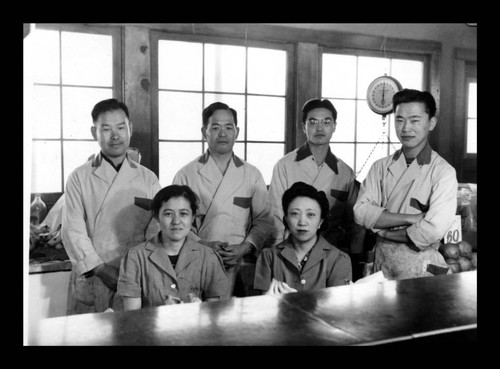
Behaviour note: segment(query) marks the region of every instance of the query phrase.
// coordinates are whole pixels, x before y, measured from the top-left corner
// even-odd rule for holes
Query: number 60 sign
[[[463,240],[462,239],[462,229],[461,216],[459,215],[455,215],[455,218],[451,227],[446,232],[443,240],[445,244],[448,243],[458,243]]]

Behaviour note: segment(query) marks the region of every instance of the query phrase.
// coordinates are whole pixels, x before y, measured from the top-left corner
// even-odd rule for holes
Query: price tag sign
[[[445,234],[444,241],[444,243],[457,243],[461,241],[462,241],[462,227],[461,216],[459,215],[455,215],[455,217],[454,221],[452,225]]]

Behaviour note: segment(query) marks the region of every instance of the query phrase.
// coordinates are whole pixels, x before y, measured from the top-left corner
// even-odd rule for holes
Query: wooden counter
[[[257,346],[282,345],[365,345],[402,342],[410,343],[425,337],[447,337],[455,332],[472,332],[466,336],[475,341],[477,326],[477,271],[471,271],[455,274],[380,283],[357,284],[282,295],[236,298],[226,301],[172,305],[135,311],[77,315],[45,319],[29,331],[28,345],[253,345]]]
[[[29,270],[29,274],[42,273],[48,272],[71,271],[72,267],[71,261],[67,260],[62,261],[58,260],[51,261],[37,262],[32,262],[30,259]]]

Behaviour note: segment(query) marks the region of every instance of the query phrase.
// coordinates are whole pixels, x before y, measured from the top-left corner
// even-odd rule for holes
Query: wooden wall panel
[[[124,67],[124,98],[129,110],[130,118],[133,124],[133,131],[131,141],[131,146],[136,147],[141,151],[142,157],[142,164],[152,170],[151,109],[151,73],[149,29],[141,27],[125,27],[124,32],[125,35],[124,40],[123,61]]]

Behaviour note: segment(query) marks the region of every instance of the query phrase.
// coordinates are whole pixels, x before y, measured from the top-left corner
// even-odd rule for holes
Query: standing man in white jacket
[[[67,179],[62,219],[62,237],[64,246],[72,263],[72,270],[70,279],[67,314],[102,312],[109,308],[122,311],[122,299],[115,294],[121,257],[132,247],[145,241],[147,228],[152,218],[152,213],[149,209],[150,201],[161,188],[157,176],[151,171],[132,159],[127,153],[132,132],[127,105],[114,99],[107,99],[96,104],[91,113],[93,122],[91,132],[101,149],[95,157],[73,171]]]
[[[403,279],[435,275],[449,272],[443,256],[438,252],[440,241],[453,222],[457,207],[457,191],[458,185],[455,169],[431,148],[428,142],[429,133],[436,127],[436,103],[430,92],[405,89],[393,95],[393,104],[395,131],[403,147],[393,154],[374,162],[366,178],[362,183],[354,211],[356,222],[377,233],[377,241],[374,247],[375,252],[374,271],[382,270],[387,279]]]
[[[228,294],[240,297],[257,294],[253,287],[256,257],[264,242],[271,232],[272,224],[266,186],[261,172],[254,166],[236,156],[232,150],[238,136],[237,113],[225,103],[215,102],[204,109],[202,116],[203,123],[202,133],[209,147],[205,153],[180,169],[174,178],[173,183],[190,186],[201,200],[195,226],[197,235],[217,251],[223,260],[231,282]],[[241,283],[235,288],[237,280]]]

